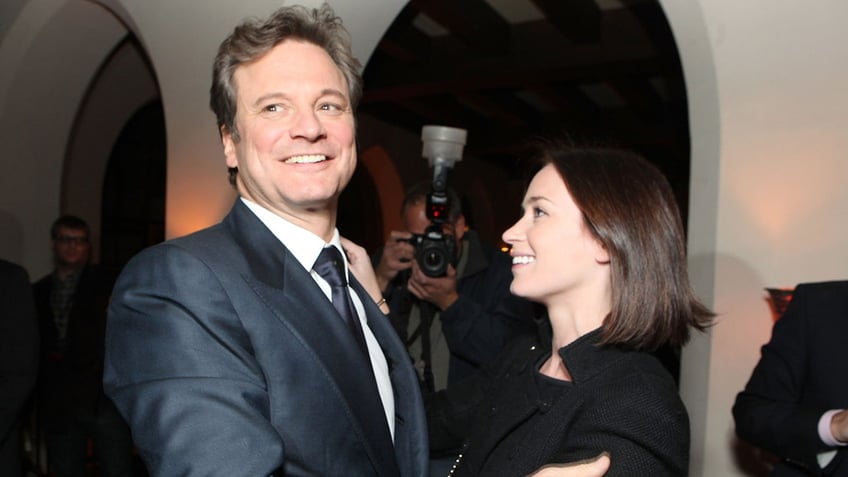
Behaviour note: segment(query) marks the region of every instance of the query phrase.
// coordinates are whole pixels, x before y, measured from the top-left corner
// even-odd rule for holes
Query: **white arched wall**
[[[692,417],[693,439],[691,470],[693,476],[744,475],[738,465],[731,409],[736,394],[743,388],[759,356],[759,348],[769,337],[773,319],[762,288],[846,277],[848,261],[848,164],[846,160],[848,120],[848,62],[844,61],[848,34],[841,23],[848,17],[848,3],[841,0],[822,0],[818,2],[710,0],[690,1],[660,0],[668,17],[681,55],[688,96],[692,145],[689,240],[690,264],[697,291],[719,312],[718,323],[710,333],[699,337],[683,351],[681,390]]]
[[[158,99],[158,89],[144,58],[132,42],[124,41],[114,50],[89,89],[88,97],[81,107],[74,124],[75,129],[67,149],[62,183],[61,204],[62,212],[78,215],[86,219],[91,229],[93,260],[98,261],[101,211],[104,179],[113,147],[127,122],[143,105]]]
[[[845,276],[848,200],[846,151],[848,66],[842,59],[848,38],[840,20],[848,17],[848,1],[822,0],[810,3],[791,0],[661,0],[681,54],[689,102],[692,143],[692,187],[690,195],[690,263],[697,292],[720,313],[718,325],[683,351],[682,393],[692,416],[692,476],[744,475],[734,463],[730,406],[758,357],[758,348],[768,338],[771,322],[762,287]],[[129,29],[135,33],[147,50],[160,83],[168,133],[168,236],[175,236],[217,221],[233,200],[227,186],[214,120],[206,105],[211,61],[217,44],[242,16],[267,14],[279,1],[244,0],[234,9],[232,2],[220,0],[199,3],[138,0],[101,0],[122,22],[96,3],[80,0],[30,0],[13,4],[14,21],[1,20],[0,25],[12,25],[0,38],[0,144],[4,145],[0,194],[0,256],[23,263],[34,276],[49,270],[46,230],[58,210],[61,168],[75,111],[99,64]],[[355,48],[363,63],[404,3],[400,0],[332,1],[352,32]]]
[[[29,0],[23,3],[10,29],[3,33],[0,51],[0,136],[3,152],[0,156],[0,168],[3,172],[0,202],[0,250],[4,257],[25,265],[34,278],[50,270],[49,227],[59,212],[61,184],[66,149],[79,106],[94,76],[115,45],[126,35],[126,29],[104,9],[90,2],[74,1]]]

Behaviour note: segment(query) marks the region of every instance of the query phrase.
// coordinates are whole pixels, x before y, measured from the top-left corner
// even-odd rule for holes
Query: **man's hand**
[[[529,476],[527,477],[601,477],[606,473],[610,465],[610,458],[605,452],[593,460],[567,464],[553,464],[544,466]]]
[[[848,410],[843,410],[833,415],[831,422],[831,433],[836,440],[843,443],[848,442]]]
[[[421,300],[432,303],[442,311],[446,309],[458,299],[456,272],[453,266],[449,265],[445,276],[441,277],[430,277],[423,273],[415,260],[412,266],[412,272],[407,287],[412,294]]]
[[[390,236],[385,245],[383,251],[380,261],[375,270],[378,283],[381,291],[385,291],[389,283],[401,271],[409,269],[414,261],[415,250],[413,245],[407,241],[412,238],[412,233],[401,231],[391,231]]]

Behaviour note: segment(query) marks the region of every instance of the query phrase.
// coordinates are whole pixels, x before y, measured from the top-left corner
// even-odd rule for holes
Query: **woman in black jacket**
[[[547,315],[538,338],[516,341],[486,373],[427,399],[432,449],[445,451],[463,443],[452,476],[525,476],[544,465],[590,458],[608,451],[612,463],[607,475],[687,475],[689,444],[688,416],[671,375],[650,352],[662,346],[680,347],[688,340],[690,328],[702,330],[710,324],[713,314],[696,299],[688,280],[682,224],[670,186],[657,168],[635,154],[611,149],[575,149],[553,142],[542,145],[540,166],[530,182],[523,203],[523,215],[502,237],[512,246],[513,270],[512,293],[546,305]]]

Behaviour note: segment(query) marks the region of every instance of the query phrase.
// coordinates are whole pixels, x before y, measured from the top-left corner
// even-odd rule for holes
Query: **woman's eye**
[[[541,217],[545,215],[545,213],[541,208],[537,207],[533,207],[532,210],[532,214],[534,218],[536,218]]]

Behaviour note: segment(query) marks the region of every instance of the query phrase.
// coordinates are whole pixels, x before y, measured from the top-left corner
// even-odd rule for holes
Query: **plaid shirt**
[[[72,306],[74,293],[81,273],[71,273],[63,279],[56,274],[53,277],[53,285],[50,298],[50,302],[58,337],[57,344],[57,351],[63,351],[67,330],[69,314]]]

